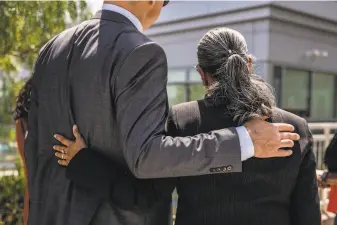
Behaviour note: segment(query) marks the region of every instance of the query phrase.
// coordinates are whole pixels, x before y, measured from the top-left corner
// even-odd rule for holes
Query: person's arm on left
[[[38,93],[37,86],[38,80],[36,74],[36,70],[33,75],[31,86],[31,90],[30,107],[28,114],[29,119],[28,122],[28,133],[24,143],[24,156],[27,170],[27,174],[28,188],[30,195],[30,197],[33,196],[34,191],[33,189],[33,185],[36,172],[38,163],[38,158],[37,160],[38,154],[37,152],[38,148]]]
[[[298,177],[293,191],[291,195],[290,214],[291,221],[291,225],[320,225],[321,223],[320,204],[318,192],[318,186],[316,172],[316,161],[315,156],[312,149],[313,145],[313,138],[308,126],[305,120],[303,118],[302,125],[299,129],[299,134],[301,134],[301,140],[299,141],[301,148],[302,152],[302,160],[299,171]]]
[[[18,151],[22,160],[24,169],[25,183],[25,191],[24,202],[23,217],[23,221],[24,225],[27,225],[28,221],[29,203],[29,195],[28,188],[27,175],[27,171],[26,164],[24,156],[24,138],[25,138],[22,130],[22,126],[21,125],[22,121],[18,120],[16,120],[16,139]]]

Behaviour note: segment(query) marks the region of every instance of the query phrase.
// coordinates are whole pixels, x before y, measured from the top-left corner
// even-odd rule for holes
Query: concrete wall
[[[197,62],[196,51],[198,42],[202,37],[211,27],[190,31],[168,34],[161,35],[153,37],[152,39],[161,45],[164,49],[167,55],[168,62],[169,68],[189,68],[195,66]],[[246,39],[247,45],[248,43],[249,53],[255,56],[258,62],[258,67],[259,71],[262,75],[266,74],[264,62],[268,62],[268,47],[269,43],[268,30],[268,21],[259,21],[255,22],[240,24],[234,24],[227,26],[242,33]]]
[[[281,6],[295,11],[309,14],[316,17],[320,17],[325,19],[330,20],[337,22],[337,2],[335,1],[305,1],[307,2],[301,1],[272,1],[273,6],[274,5]]]
[[[217,1],[182,1],[184,2],[176,1],[171,1],[163,10],[157,22],[157,24],[175,21],[176,20],[187,19],[192,17],[207,16],[207,15],[222,12],[227,12],[235,10],[243,9],[248,7],[252,7],[262,5],[264,5],[269,2],[263,1],[227,1],[223,2]]]
[[[306,68],[310,70],[332,72],[337,74],[337,34],[322,32],[308,28],[280,22],[281,21],[270,21],[270,37],[269,60],[276,64],[301,68]],[[327,51],[329,55],[325,58],[318,58],[315,60],[312,58],[305,57],[305,52],[314,49]]]
[[[187,67],[195,65],[196,61],[196,51],[197,45],[199,41],[202,37],[211,27],[191,31],[168,34],[160,35],[151,38],[158,43],[163,47],[167,54],[170,67]],[[266,48],[268,44],[267,35],[268,29],[267,25],[267,21],[260,21],[262,22],[257,22],[242,24],[233,24],[227,27],[232,28],[241,32],[245,37],[251,54],[255,55],[259,59],[266,60],[268,51]]]
[[[193,67],[196,63],[196,47],[198,42],[207,31],[213,27],[226,26],[237,30],[245,36],[249,49],[249,53],[254,55],[257,59],[258,73],[271,82],[273,78],[273,65],[279,65],[319,71],[337,73],[337,22],[332,21],[333,15],[329,15],[330,10],[325,7],[329,6],[337,10],[337,3],[320,3],[320,6],[317,2],[309,3],[310,7],[316,7],[316,11],[312,9],[306,5],[308,3],[289,2],[276,2],[271,4],[264,2],[212,2],[208,5],[204,2],[173,2],[163,14],[161,20],[155,27],[150,29],[147,33],[155,41],[159,43],[167,53],[169,68],[184,68]],[[329,55],[327,58],[318,58],[315,60],[305,57],[305,52],[314,49],[327,51]],[[198,17],[187,19],[188,15],[203,15],[209,12],[223,11],[225,9],[216,6],[226,6],[227,12],[214,14],[204,17]],[[173,14],[174,16],[173,21],[163,23],[170,12],[176,11],[181,8],[180,13]],[[327,11],[326,15],[330,20],[322,19],[323,9]],[[311,16],[316,12],[322,17],[320,18]],[[304,13],[298,13],[292,9],[299,9]],[[179,21],[174,21],[176,18],[186,18]],[[231,12],[227,11],[232,8]],[[186,7],[190,7],[189,11]]]
[[[224,12],[228,12],[237,10],[241,10],[246,8],[253,7],[270,4],[279,6],[294,10],[299,12],[311,14],[311,15],[331,20],[337,21],[337,2],[327,1],[310,1],[306,2],[300,1],[273,1],[269,0],[265,1],[222,1],[224,2],[216,1],[183,1],[185,2],[171,0],[170,4],[164,8],[160,17],[157,22],[159,24],[165,22],[171,22],[175,20],[179,20],[199,16],[203,16],[216,13]]]

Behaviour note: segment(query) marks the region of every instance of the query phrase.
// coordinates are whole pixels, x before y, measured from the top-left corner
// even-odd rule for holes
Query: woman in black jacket
[[[326,150],[324,161],[327,167],[329,172],[337,172],[337,133],[335,133],[335,134],[329,145]]]
[[[325,156],[324,160],[326,165],[328,168],[328,172],[336,173],[337,171],[337,133],[336,133],[330,143],[326,150]],[[337,186],[335,185],[330,185],[330,189],[329,202],[327,209],[327,210],[331,212],[336,213],[337,209]],[[334,224],[335,225],[337,225],[337,217],[335,217]]]

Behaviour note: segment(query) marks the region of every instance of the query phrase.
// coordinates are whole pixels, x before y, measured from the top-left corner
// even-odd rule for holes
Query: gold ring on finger
[[[64,157],[64,154],[61,154],[61,158],[63,161]]]

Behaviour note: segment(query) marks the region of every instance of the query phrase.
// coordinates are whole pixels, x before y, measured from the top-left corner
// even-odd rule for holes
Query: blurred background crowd
[[[315,1],[309,2],[295,1],[172,1],[163,11],[157,23],[145,33],[162,46],[166,52],[169,66],[167,87],[170,105],[202,98],[204,91],[199,75],[194,67],[196,62],[196,46],[201,37],[211,28],[222,26],[230,27],[242,33],[245,37],[252,55],[256,57],[255,72],[272,84],[275,90],[279,107],[304,117],[308,122],[314,137],[314,150],[317,161],[317,173],[320,174],[327,169],[324,163],[324,153],[337,129],[337,1]],[[22,224],[22,213],[25,182],[23,176],[22,163],[17,150],[15,127],[13,113],[17,94],[30,75],[39,50],[46,41],[61,31],[91,17],[93,13],[101,7],[103,1],[97,0],[86,1],[0,1],[0,225],[15,225]],[[320,193],[323,219],[327,225],[333,214],[326,212],[329,188],[322,188]],[[178,195],[173,195],[174,205]]]

